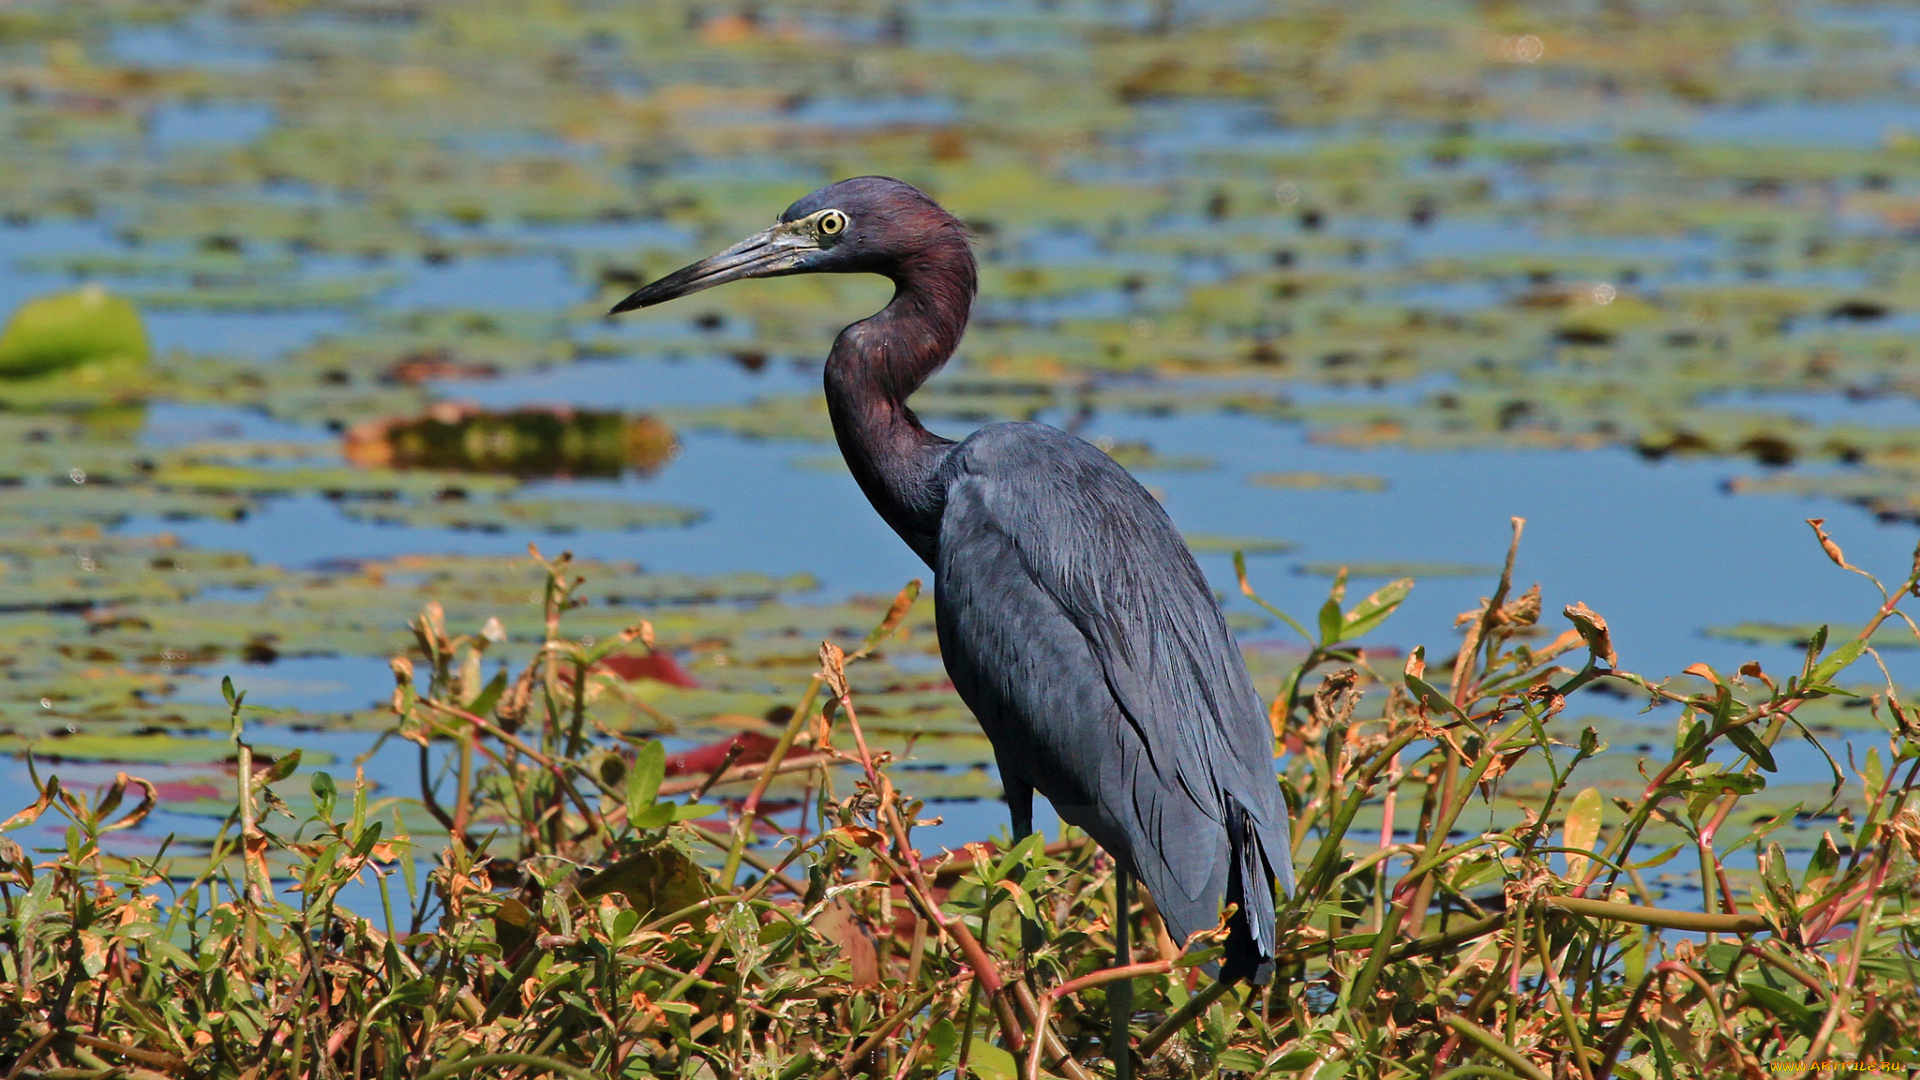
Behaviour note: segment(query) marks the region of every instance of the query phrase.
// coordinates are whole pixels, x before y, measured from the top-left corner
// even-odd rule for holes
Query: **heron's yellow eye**
[[[832,236],[840,234],[846,228],[847,218],[843,213],[837,210],[829,210],[822,213],[817,220],[817,229],[820,234],[826,236]]]

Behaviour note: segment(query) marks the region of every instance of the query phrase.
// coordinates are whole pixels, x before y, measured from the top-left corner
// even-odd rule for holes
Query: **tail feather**
[[[1062,818],[1079,826],[1130,869],[1151,894],[1174,942],[1184,945],[1192,934],[1215,927],[1224,902],[1236,905],[1237,913],[1229,922],[1222,960],[1202,967],[1208,974],[1230,981],[1246,979],[1262,985],[1272,977],[1278,940],[1275,882],[1283,896],[1291,894],[1295,885],[1291,862],[1290,821],[1277,784],[1266,813],[1257,815],[1248,807],[1268,802],[1257,791],[1251,800],[1231,790],[1220,791],[1221,803],[1211,814],[1180,793],[1169,792],[1139,778],[1100,787],[1091,805],[1055,804]]]
[[[1277,941],[1272,862],[1252,819],[1243,806],[1230,793],[1224,795],[1231,868],[1225,899],[1239,907],[1231,925],[1219,976],[1224,982],[1244,979],[1263,986],[1272,976]],[[1289,849],[1280,849],[1283,861]]]

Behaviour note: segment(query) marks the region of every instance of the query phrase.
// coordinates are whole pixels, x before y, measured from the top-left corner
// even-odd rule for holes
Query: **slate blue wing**
[[[942,650],[957,687],[993,741],[1003,773],[1044,793],[1060,813],[1130,864],[1150,890],[1177,938],[1213,926],[1222,899],[1240,902],[1247,915],[1238,959],[1231,939],[1226,972],[1273,955],[1274,919],[1269,873],[1289,892],[1293,883],[1287,813],[1272,769],[1271,732],[1237,646],[1199,569],[1159,503],[1107,455],[1066,433],[1034,423],[986,427],[952,451],[945,470],[946,501],[935,569]]]

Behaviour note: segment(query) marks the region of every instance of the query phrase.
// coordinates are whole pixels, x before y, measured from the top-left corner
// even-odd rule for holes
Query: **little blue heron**
[[[926,431],[905,401],[956,351],[977,288],[976,268],[964,225],[916,188],[896,179],[869,176],[838,182],[795,201],[771,228],[642,288],[611,309],[617,314],[741,279],[811,273],[872,273],[892,279],[896,292],[884,310],[841,331],[825,364],[825,392],[834,431],[847,464],[876,511],[934,571],[940,648],[950,677],[993,745],[1016,837],[1031,833],[1034,790],[1114,857],[1121,898],[1135,875],[1147,886],[1176,942],[1216,925],[1224,903],[1237,904],[1217,972],[1221,981],[1267,981],[1273,966],[1277,929],[1272,882],[1293,889],[1288,813],[1273,768],[1272,733],[1240,652],[1203,575],[1159,502],[1107,454],[1062,430],[1032,422],[990,424],[957,443]]]

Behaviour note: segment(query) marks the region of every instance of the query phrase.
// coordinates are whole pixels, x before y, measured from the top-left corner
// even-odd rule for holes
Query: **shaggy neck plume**
[[[879,514],[926,563],[933,565],[945,493],[937,473],[953,443],[927,431],[904,401],[951,357],[964,331],[976,285],[976,268],[961,225],[949,219],[930,231],[935,239],[889,271],[897,292],[883,311],[842,331],[830,353],[825,370],[825,393],[836,437],[851,472]]]

